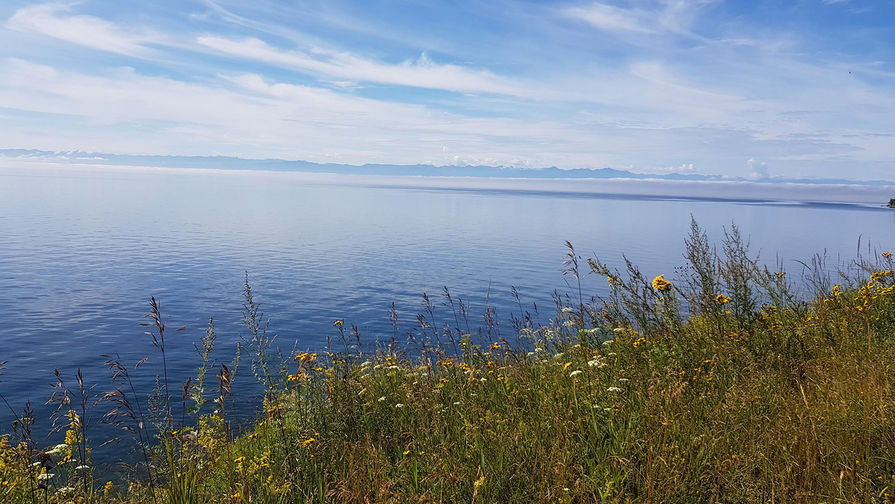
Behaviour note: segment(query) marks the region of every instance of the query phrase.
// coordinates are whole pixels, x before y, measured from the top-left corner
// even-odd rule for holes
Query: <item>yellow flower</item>
[[[311,437],[301,442],[301,445],[305,447],[308,446],[316,441],[315,438]]]
[[[103,489],[103,494],[106,498],[107,497],[114,491],[114,485],[112,481],[107,481],[104,486]]]
[[[567,370],[573,364],[570,362],[566,362],[563,367],[563,371]]]
[[[242,463],[246,458],[245,456],[241,456],[234,459],[235,464],[236,463]]]
[[[725,294],[718,294],[715,299],[718,304],[722,304],[722,305],[730,302],[730,298],[729,297],[724,295]]]
[[[889,251],[886,251],[881,254],[881,256],[887,259],[889,259],[892,255],[893,254]]]
[[[673,287],[672,283],[664,279],[664,273],[654,278],[652,282],[652,286],[659,291],[667,291],[672,289]]]
[[[495,342],[491,344],[489,348],[492,350],[500,349],[501,347],[501,345],[499,343]]]
[[[296,355],[295,360],[303,362],[313,362],[317,360],[318,355],[319,354],[315,353],[304,352]]]
[[[832,293],[834,296],[838,296],[842,295],[841,286],[841,284],[836,284],[832,289]]]
[[[333,325],[337,327],[341,327],[343,325],[344,321],[340,319],[339,320],[335,320],[333,323]]]

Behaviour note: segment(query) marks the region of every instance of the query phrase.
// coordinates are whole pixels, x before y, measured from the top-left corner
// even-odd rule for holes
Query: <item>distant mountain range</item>
[[[733,177],[688,173],[646,174],[610,168],[592,169],[583,168],[565,169],[554,167],[533,169],[501,166],[473,165],[406,165],[372,164],[356,165],[332,163],[319,163],[297,160],[269,159],[250,159],[222,156],[179,156],[114,154],[77,151],[49,151],[30,149],[0,149],[0,157],[23,159],[76,162],[86,164],[209,169],[285,171],[358,175],[465,177],[546,179],[640,179],[686,181],[732,181],[766,183],[833,184],[872,186],[895,186],[895,181],[880,180],[862,181],[837,179],[780,178],[776,177],[756,178]]]

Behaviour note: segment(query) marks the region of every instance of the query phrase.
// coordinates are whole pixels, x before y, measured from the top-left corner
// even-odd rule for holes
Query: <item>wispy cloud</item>
[[[657,33],[656,21],[649,11],[638,9],[626,9],[596,2],[586,7],[572,7],[565,9],[564,13],[570,17],[579,19],[603,30],[614,32]]]
[[[456,65],[435,63],[424,53],[416,59],[394,64],[384,63],[345,52],[316,48],[311,52],[293,50],[289,51],[276,48],[259,39],[253,38],[237,40],[212,36],[202,36],[197,39],[198,44],[228,56],[262,62],[329,78],[343,79],[363,83],[376,83],[464,92],[521,95],[523,91],[504,79],[484,70],[475,70]]]
[[[568,7],[561,11],[565,16],[582,21],[607,32],[640,34],[653,34],[674,33],[684,35],[693,35],[690,29],[694,16],[701,7],[712,2],[712,0],[664,0],[660,2],[638,3],[638,7],[621,7],[599,2],[594,2],[588,5]]]
[[[75,44],[105,51],[139,57],[149,56],[153,51],[147,44],[160,41],[160,36],[156,33],[143,32],[126,29],[116,24],[94,16],[73,14],[73,4],[50,3],[24,7],[18,10],[11,16],[6,25],[9,29],[25,32],[34,32]]]

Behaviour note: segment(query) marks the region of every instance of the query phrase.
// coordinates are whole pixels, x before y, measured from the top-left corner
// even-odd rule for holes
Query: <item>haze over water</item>
[[[674,281],[674,267],[682,265],[683,243],[692,215],[714,240],[722,236],[722,228],[735,222],[767,263],[778,263],[797,275],[799,262],[825,250],[833,261],[854,259],[859,236],[866,252],[895,248],[895,211],[882,208],[875,192],[862,204],[860,191],[842,192],[843,204],[753,199],[730,200],[643,195],[648,183],[570,182],[569,190],[536,191],[544,182],[525,190],[525,181],[502,182],[506,188],[466,180],[396,179],[357,180],[339,176],[203,170],[36,169],[0,169],[0,361],[9,360],[0,390],[15,407],[46,402],[56,367],[72,382],[74,370],[81,367],[89,383],[98,383],[97,392],[110,384],[100,353],[117,354],[130,363],[149,355],[149,363],[134,377],[147,393],[161,364],[142,326],[150,295],[158,298],[170,329],[186,325],[184,332],[169,331],[169,370],[173,381],[180,384],[198,365],[193,347],[213,315],[218,336],[217,362],[230,362],[241,334],[242,285],[246,274],[282,348],[323,350],[327,336],[338,339],[332,324],[337,318],[358,326],[366,348],[393,337],[388,311],[394,301],[401,331],[413,330],[425,291],[435,300],[437,323],[452,319],[441,295],[444,287],[471,305],[471,326],[480,325],[488,291],[501,321],[501,335],[510,337],[509,315],[520,312],[510,293],[515,285],[528,311],[536,302],[544,323],[553,315],[552,292],[571,292],[561,269],[567,239],[583,257],[595,254],[606,263],[621,266],[623,253],[650,276],[664,273]],[[605,281],[590,274],[583,279],[587,295],[606,294]],[[0,419],[5,424],[12,418],[4,410]],[[251,374],[244,360],[243,381]]]

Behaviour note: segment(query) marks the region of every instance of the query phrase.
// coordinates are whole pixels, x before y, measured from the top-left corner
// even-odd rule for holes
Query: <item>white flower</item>
[[[37,480],[41,481],[45,481],[50,479],[56,475],[53,473],[43,473],[45,474],[41,474],[37,475]]]
[[[605,346],[609,346],[615,341],[611,339],[607,339],[609,340],[605,340],[602,344]]]
[[[561,311],[563,313],[572,313],[573,309],[570,307],[563,307]]]
[[[573,378],[583,373],[581,370],[574,370],[569,374],[570,378]]]
[[[387,368],[387,369],[392,370],[396,370],[400,369],[400,367],[396,365],[392,365]]]
[[[575,325],[573,321],[565,321],[563,325],[568,328],[572,328]]]
[[[75,470],[87,470],[91,468],[87,465],[80,465],[76,467],[75,466]]]
[[[75,490],[74,488],[69,486],[64,486],[66,487],[61,487],[56,490],[60,493],[66,494],[74,492]]]
[[[455,406],[459,406],[461,404],[458,400],[458,402],[453,402],[452,404]]]
[[[607,365],[603,359],[598,356],[597,357],[587,362],[588,366],[593,367],[601,368],[606,366]]]
[[[396,402],[395,407],[399,409],[404,408],[405,405],[401,403],[397,403]]]
[[[378,402],[384,402],[386,399],[386,397],[384,396],[382,396],[377,399]]]
[[[556,354],[555,353],[554,358],[559,359],[563,357],[564,355],[564,353],[562,352],[560,352]]]
[[[624,383],[628,382],[630,380],[627,378],[619,378],[618,381]]]
[[[622,389],[618,387],[613,386],[606,388],[607,392],[622,392]]]

